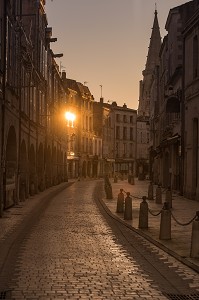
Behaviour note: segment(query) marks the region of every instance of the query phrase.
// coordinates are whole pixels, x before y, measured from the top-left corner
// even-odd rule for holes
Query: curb
[[[150,236],[146,234],[141,230],[139,230],[135,228],[131,225],[127,223],[123,220],[111,212],[104,202],[103,199],[98,198],[99,201],[101,205],[108,215],[112,218],[119,222],[147,240],[159,248],[175,258],[176,259],[185,265],[192,269],[198,273],[199,273],[199,266],[198,266],[191,262],[187,259],[181,256],[175,252],[168,248],[164,245],[150,237]]]

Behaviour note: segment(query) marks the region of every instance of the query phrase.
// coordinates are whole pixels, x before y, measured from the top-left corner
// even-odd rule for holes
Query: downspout
[[[15,204],[18,204],[19,200],[20,181],[20,169],[21,151],[21,96],[22,82],[21,69],[19,65],[20,70],[19,71],[19,117],[19,126],[18,131],[19,129],[18,136],[18,150],[17,167],[16,185],[16,195]],[[19,48],[20,50],[19,59],[21,62],[21,31],[18,33],[20,34],[19,39]],[[20,22],[21,24],[22,16],[22,0],[20,0]]]
[[[1,124],[1,169],[0,174],[1,178],[0,183],[0,217],[4,216],[3,215],[3,211],[5,198],[5,151],[4,147],[5,139],[5,112],[6,92],[6,61],[7,41],[7,0],[4,0],[3,24],[3,30],[4,38],[3,43],[4,41],[3,50],[3,72],[2,93],[2,102],[1,109],[2,113]]]
[[[180,194],[183,195],[184,193],[184,172],[185,154],[185,38],[183,35],[183,53],[182,72],[182,85],[181,102],[181,159],[180,166],[181,164],[180,177]]]

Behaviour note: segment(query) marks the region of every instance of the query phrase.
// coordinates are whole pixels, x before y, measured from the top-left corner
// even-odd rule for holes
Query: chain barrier
[[[189,225],[195,220],[197,216],[195,215],[190,221],[186,223],[182,223],[178,221],[171,211],[172,210],[170,210],[172,218],[175,220],[178,225],[185,226]]]
[[[197,215],[194,216],[189,222],[185,223],[183,223],[179,222],[173,214],[171,210],[169,209],[170,212],[172,217],[178,225],[182,226],[186,226],[189,225],[196,219]],[[153,213],[148,207],[148,211],[152,216],[156,216],[160,215],[162,210],[157,213]]]
[[[189,225],[196,219],[197,215],[194,216],[189,222],[185,223],[183,223],[179,222],[173,214],[171,210],[169,209],[171,213],[172,218],[173,218],[178,225],[185,226]],[[162,210],[161,210],[157,213],[151,212],[153,211],[149,208],[148,207],[148,212],[153,216],[157,216],[161,214]],[[137,199],[142,200],[144,199],[141,197],[134,196],[130,194],[129,196],[130,196]],[[124,190],[123,190],[126,195],[128,193]],[[163,189],[163,192],[167,190],[166,188],[164,191]]]
[[[138,197],[130,194],[128,195],[136,199],[142,200],[144,198],[140,197]],[[127,193],[127,192],[123,190],[126,195]]]
[[[161,214],[161,211],[157,212],[159,213],[154,213],[148,208],[149,213],[153,216],[157,216]]]

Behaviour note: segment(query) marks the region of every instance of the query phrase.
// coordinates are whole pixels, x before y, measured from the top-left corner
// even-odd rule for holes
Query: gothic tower
[[[143,80],[140,81],[139,100],[138,112],[138,116],[144,116],[148,117],[150,113],[150,94],[152,78],[155,67],[155,66],[159,65],[159,53],[161,45],[161,39],[159,26],[157,14],[157,10],[156,9],[154,15],[154,19],[150,41],[145,69],[142,73],[143,75]]]

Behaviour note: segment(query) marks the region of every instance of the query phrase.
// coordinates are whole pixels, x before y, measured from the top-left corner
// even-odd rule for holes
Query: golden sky
[[[102,85],[102,92],[105,102],[109,102],[116,101],[118,105],[123,105],[125,102],[129,108],[137,109],[138,105],[139,89],[139,82],[142,78],[142,71],[145,67],[146,60],[153,22],[154,17],[155,5],[156,4],[161,35],[163,38],[166,33],[164,29],[169,9],[187,2],[182,0],[74,0],[46,0],[46,10],[48,21],[48,26],[53,28],[53,37],[57,37],[58,41],[52,44],[53,53],[64,53],[63,57],[56,61],[62,69],[66,71],[67,77],[78,81],[84,83],[88,86],[96,101],[99,101],[101,94],[101,89],[100,85]]]

